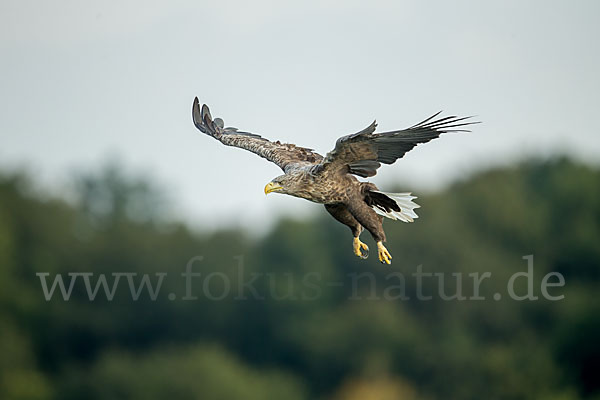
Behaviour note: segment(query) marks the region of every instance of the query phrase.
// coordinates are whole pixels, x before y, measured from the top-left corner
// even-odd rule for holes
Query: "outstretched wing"
[[[374,133],[377,125],[375,121],[368,127],[357,133],[339,138],[334,149],[328,153],[322,163],[317,167],[317,171],[336,171],[344,173],[349,173],[363,177],[374,176],[381,164],[392,164],[417,145],[439,137],[442,133],[451,132],[469,132],[463,127],[479,122],[468,122],[469,117],[461,117],[451,116],[435,119],[442,111],[407,129],[380,133]]]
[[[227,145],[242,148],[252,152],[274,163],[284,170],[303,164],[312,164],[320,162],[323,158],[322,156],[310,149],[297,146],[293,144],[289,144],[277,142],[272,142],[258,135],[246,132],[238,131],[237,128],[225,127],[222,119],[218,118],[212,119],[208,106],[204,104],[201,109],[197,96],[193,102],[192,115],[195,126],[201,131]]]

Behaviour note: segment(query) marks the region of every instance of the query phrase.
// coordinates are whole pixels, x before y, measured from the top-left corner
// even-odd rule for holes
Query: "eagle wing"
[[[374,133],[377,125],[375,121],[369,126],[360,132],[339,138],[334,149],[326,155],[322,162],[316,168],[317,172],[334,171],[353,174],[363,177],[374,176],[381,164],[393,164],[397,159],[401,158],[418,144],[428,142],[447,132],[469,132],[463,127],[477,123],[465,121],[471,117],[462,117],[452,116],[437,118],[441,111],[427,119],[404,130]]]
[[[200,106],[197,96],[193,102],[192,112],[193,122],[200,131],[218,140],[222,143],[228,146],[238,147],[252,152],[274,163],[286,172],[291,168],[304,164],[313,164],[321,162],[323,157],[311,149],[300,147],[293,144],[281,143],[278,141],[272,142],[256,134],[240,131],[236,128],[230,127],[224,127],[224,123],[222,119],[218,118],[213,119],[207,105]]]

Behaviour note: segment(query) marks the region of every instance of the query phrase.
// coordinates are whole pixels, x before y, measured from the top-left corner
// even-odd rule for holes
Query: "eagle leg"
[[[353,244],[354,254],[356,255],[362,259],[364,259],[368,258],[369,252],[369,248],[365,243],[361,242],[358,236],[353,238]]]
[[[367,229],[377,243],[379,261],[385,264],[391,264],[392,257],[388,251],[383,245],[385,238],[385,233],[382,225],[383,217],[377,214],[361,197],[358,198],[350,199],[347,205],[349,211],[356,220],[366,229]]]
[[[377,243],[379,260],[383,263],[388,265],[392,263],[391,262],[392,257],[381,241],[380,241],[378,242]]]
[[[368,258],[369,253],[369,249],[367,245],[359,240],[359,236],[363,230],[363,228],[359,222],[355,218],[344,204],[338,203],[340,204],[326,204],[325,207],[328,212],[338,221],[349,227],[351,230],[354,238],[353,243],[353,253],[362,259]]]

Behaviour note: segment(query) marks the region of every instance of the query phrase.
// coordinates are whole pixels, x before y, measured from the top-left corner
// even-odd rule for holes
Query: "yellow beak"
[[[264,189],[265,195],[274,191],[280,190],[284,188],[283,187],[275,183],[271,182],[269,182],[265,187]]]

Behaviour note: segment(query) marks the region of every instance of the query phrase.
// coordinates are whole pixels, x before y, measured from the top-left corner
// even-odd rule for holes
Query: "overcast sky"
[[[600,134],[596,118],[600,110],[600,1],[277,1],[58,1],[1,0],[0,5],[0,167],[26,166],[50,186],[62,184],[73,171],[92,168],[108,158],[117,155],[129,170],[145,172],[166,187],[181,216],[196,226],[213,227],[222,221],[252,228],[276,215],[321,212],[323,207],[282,195],[263,195],[264,184],[281,173],[276,166],[242,150],[226,147],[193,128],[190,109],[194,95],[211,107],[213,116],[222,117],[227,125],[315,149],[323,154],[330,150],[339,136],[359,131],[376,118],[382,131],[407,127],[439,110],[458,115],[477,115],[482,122],[471,134],[448,135],[416,149],[372,179],[383,191],[401,181],[406,191],[434,189],[489,165],[505,164],[530,154],[568,153],[593,163],[600,159]]]

